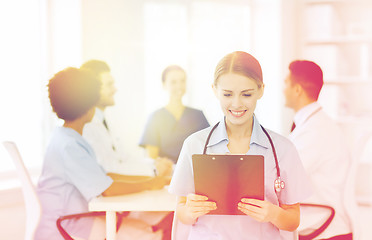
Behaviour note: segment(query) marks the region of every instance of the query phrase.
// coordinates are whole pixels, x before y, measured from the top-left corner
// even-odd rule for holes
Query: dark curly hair
[[[69,67],[57,73],[49,80],[48,89],[50,102],[54,112],[56,113],[58,117],[69,122],[75,120],[83,115],[96,104],[99,99],[100,93],[99,94],[101,82],[90,70]]]

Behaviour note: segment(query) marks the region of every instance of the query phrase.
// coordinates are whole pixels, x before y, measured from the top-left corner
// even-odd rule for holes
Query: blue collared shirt
[[[38,182],[37,191],[43,210],[40,223],[37,230],[35,239],[63,239],[56,226],[56,220],[61,216],[80,213],[88,211],[88,201],[104,192],[112,183],[113,181],[98,164],[93,150],[81,135],[73,129],[64,127],[59,127],[54,132],[46,152],[43,164],[43,170]],[[89,236],[90,229],[92,222],[92,218],[83,218],[77,225],[74,220],[66,221],[65,227],[70,234],[84,238]]]
[[[280,239],[279,231],[272,223],[260,223],[248,216],[242,215],[206,215],[199,218],[192,227],[190,232],[189,239]],[[298,154],[293,144],[286,138],[272,131],[267,130],[273,141],[276,150],[281,173],[281,178],[285,183],[285,187],[280,196],[281,203],[289,205],[298,203],[308,197],[311,193],[309,181],[303,167]],[[192,160],[192,154],[202,154],[208,134],[210,133],[212,126],[190,136],[185,140],[171,183],[169,190],[171,193],[179,196],[186,196],[190,193],[195,193]],[[265,200],[269,201],[277,205],[279,204],[278,197],[274,190],[274,182],[277,177],[276,165],[270,143],[262,129],[256,117],[254,116],[252,133],[250,143],[250,148],[246,155],[263,155],[265,167]],[[230,152],[227,146],[229,142],[225,124],[224,118],[214,131],[207,146],[207,154],[224,154]]]
[[[155,146],[159,148],[159,157],[167,157],[176,163],[184,140],[190,135],[202,129],[209,127],[209,124],[202,111],[189,107],[185,107],[181,117],[177,120],[167,109],[163,107],[152,114],[148,120],[139,144],[142,147],[149,145]]]

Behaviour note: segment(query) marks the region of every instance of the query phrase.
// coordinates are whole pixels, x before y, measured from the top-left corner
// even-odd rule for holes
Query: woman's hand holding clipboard
[[[194,194],[188,194],[186,199],[185,208],[187,215],[191,218],[195,220],[201,216],[208,214],[209,212],[217,209],[216,203],[212,201],[208,201],[208,197],[200,195]]]
[[[238,210],[242,211],[245,214],[260,222],[270,222],[279,217],[280,211],[280,207],[269,202],[268,201],[255,199],[242,198],[241,202],[238,203]]]

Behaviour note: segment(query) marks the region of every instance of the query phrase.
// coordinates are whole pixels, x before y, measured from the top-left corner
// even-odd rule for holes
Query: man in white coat
[[[285,105],[295,111],[294,121],[292,127],[289,137],[293,142],[297,148],[304,166],[312,182],[313,194],[305,203],[325,205],[332,207],[335,211],[335,215],[327,228],[314,239],[333,239],[351,240],[352,236],[350,222],[345,209],[343,199],[345,184],[351,162],[350,154],[338,123],[328,116],[317,101],[323,84],[323,74],[321,68],[313,62],[309,61],[293,61],[289,66],[289,73],[285,80],[285,86],[284,90],[285,100]],[[300,235],[305,235],[317,228],[326,221],[328,212],[325,208],[307,207],[301,208],[301,221],[299,229]]]
[[[104,113],[107,107],[114,106],[115,104],[114,96],[117,90],[115,86],[115,80],[111,74],[111,70],[106,62],[99,60],[91,60],[84,63],[80,68],[89,70],[101,80],[100,98],[96,106],[95,114],[91,122],[85,125],[83,132],[83,136],[92,147],[96,154],[98,163],[104,168],[106,172],[117,173],[127,175],[134,175],[133,170],[137,174],[145,175],[154,174],[154,169],[157,175],[161,176],[170,177],[173,165],[169,160],[163,159],[156,161],[156,168],[150,164],[146,164],[142,159],[130,157],[130,155],[124,152],[118,140],[112,131],[109,124],[106,121]],[[163,233],[162,240],[170,239],[171,223],[172,219],[167,212],[131,212],[128,217],[142,220],[153,226],[154,233],[161,228]]]

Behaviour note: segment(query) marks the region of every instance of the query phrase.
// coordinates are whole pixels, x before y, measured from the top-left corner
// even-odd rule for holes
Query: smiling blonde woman
[[[299,202],[308,197],[311,192],[309,182],[294,145],[286,138],[272,131],[263,129],[254,113],[257,103],[264,93],[264,87],[261,67],[258,61],[251,55],[245,52],[234,52],[225,56],[218,64],[215,71],[215,77],[212,88],[220,104],[225,117],[215,126],[200,131],[190,136],[185,140],[171,183],[169,191],[178,196],[178,205],[176,211],[176,215],[180,221],[191,226],[190,234],[188,239],[269,239],[281,239],[279,230],[295,231],[299,224]],[[242,198],[235,206],[243,215],[210,215],[209,212],[218,208],[218,203],[208,200],[208,196],[195,195],[192,154],[202,154],[205,146],[207,154],[231,154],[264,155],[264,175],[264,200],[248,198]],[[219,186],[209,186],[214,189]]]

